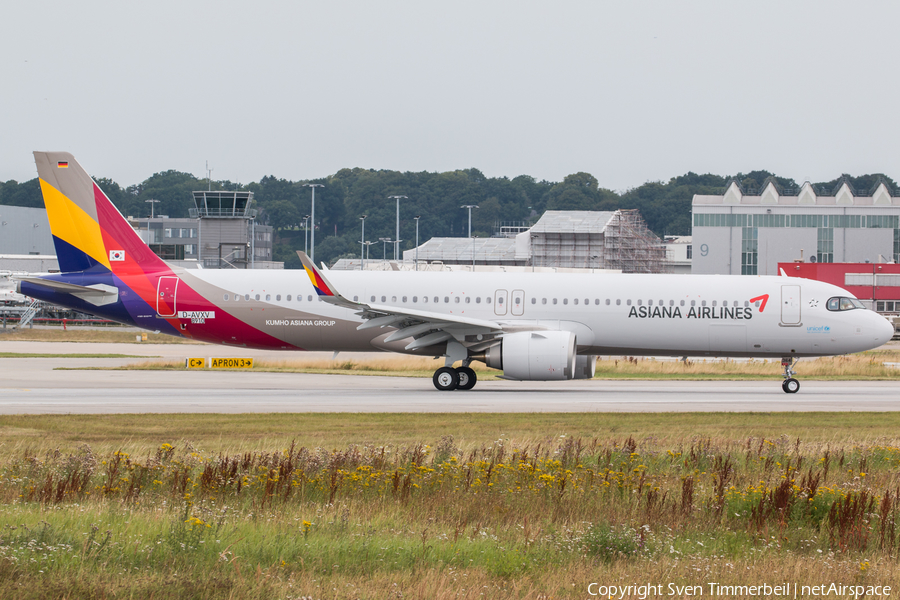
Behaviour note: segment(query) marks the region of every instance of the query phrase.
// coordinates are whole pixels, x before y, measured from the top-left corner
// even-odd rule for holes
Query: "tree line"
[[[771,180],[783,195],[799,193],[798,182],[761,170],[727,176],[689,173],[663,181],[649,182],[621,193],[601,187],[596,177],[584,172],[569,175],[560,182],[539,181],[529,176],[488,178],[476,168],[437,173],[352,168],[317,180],[293,181],[270,176],[248,184],[200,179],[189,173],[170,170],[154,174],[141,183],[124,188],[111,179],[102,177],[93,178],[124,216],[144,217],[150,215],[149,199],[158,200],[153,212],[172,217],[187,217],[193,205],[192,191],[204,189],[253,191],[259,211],[259,222],[275,227],[275,260],[284,261],[287,269],[301,267],[294,251],[303,247],[302,223],[310,211],[310,191],[306,183],[324,184],[316,192],[316,258],[329,264],[341,257],[359,257],[360,247],[360,216],[366,215],[366,236],[369,241],[395,237],[395,202],[389,195],[408,196],[400,201],[401,250],[415,246],[415,216],[419,216],[419,242],[435,237],[466,237],[468,216],[462,205],[478,205],[472,212],[473,236],[488,237],[498,222],[534,223],[545,210],[595,210],[638,209],[650,228],[657,236],[691,234],[691,201],[695,194],[722,194],[731,181],[738,182],[745,194],[758,194]],[[857,194],[868,195],[883,181],[892,192],[898,188],[893,180],[881,173],[856,176],[843,175],[835,180],[813,184],[818,195],[831,195],[845,181]],[[44,207],[37,178],[20,184],[11,180],[0,184],[0,205]],[[370,258],[380,258],[381,243],[372,247]]]

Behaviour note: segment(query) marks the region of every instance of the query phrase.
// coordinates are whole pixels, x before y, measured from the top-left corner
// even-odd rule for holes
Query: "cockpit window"
[[[858,300],[854,298],[842,297],[832,297],[827,302],[826,306],[828,311],[843,311],[857,309],[865,309],[864,305]]]

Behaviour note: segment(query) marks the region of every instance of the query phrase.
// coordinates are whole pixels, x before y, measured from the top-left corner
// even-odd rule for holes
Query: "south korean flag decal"
[[[125,252],[122,250],[109,250],[109,261],[125,261]]]

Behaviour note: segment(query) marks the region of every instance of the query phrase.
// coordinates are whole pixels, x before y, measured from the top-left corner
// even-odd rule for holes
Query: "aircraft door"
[[[176,294],[179,278],[167,276],[158,278],[157,303],[157,312],[160,316],[167,317],[172,317],[176,315]]]
[[[503,316],[507,314],[508,294],[507,290],[495,290],[494,304],[495,314],[499,316]]]
[[[511,299],[510,300],[510,311],[513,316],[523,316],[524,312],[525,300],[524,292],[521,290],[513,290]]]
[[[801,289],[799,285],[782,285],[781,312],[781,322],[785,325],[801,325]]]

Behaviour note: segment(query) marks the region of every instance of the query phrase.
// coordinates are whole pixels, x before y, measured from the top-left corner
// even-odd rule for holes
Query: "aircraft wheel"
[[[793,378],[789,378],[784,381],[782,385],[783,391],[786,393],[795,393],[800,389],[800,385],[799,381]]]
[[[457,388],[460,382],[460,377],[456,370],[450,367],[444,367],[435,371],[433,378],[433,383],[437,390],[442,391],[451,391]]]
[[[456,369],[459,379],[458,389],[465,390],[469,390],[473,388],[477,381],[477,377],[475,371],[468,367],[461,367]]]

